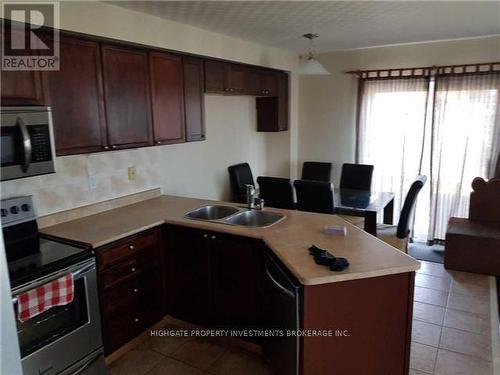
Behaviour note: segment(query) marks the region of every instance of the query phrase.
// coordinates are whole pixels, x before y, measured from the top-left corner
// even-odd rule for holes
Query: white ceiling
[[[317,51],[322,52],[382,45],[472,37],[500,34],[500,2],[496,1],[483,2],[473,1],[459,2],[437,1],[406,1],[400,2],[384,1],[195,1],[117,1],[113,4],[212,31],[268,45],[300,52],[307,50],[307,43],[300,35],[310,32],[319,33],[320,37],[316,40]]]

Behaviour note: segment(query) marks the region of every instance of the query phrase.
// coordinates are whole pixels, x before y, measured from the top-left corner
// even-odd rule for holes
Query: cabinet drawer
[[[149,272],[156,272],[157,265],[153,258],[147,257],[135,257],[124,261],[104,271],[99,273],[99,277],[102,288],[105,290],[120,284],[125,281],[145,275]]]
[[[158,270],[151,270],[121,282],[103,291],[102,296],[103,306],[102,308],[104,317],[109,317],[114,313],[127,313],[131,307],[144,305],[156,301],[161,301],[162,297],[162,285],[161,276]]]
[[[156,323],[162,318],[162,310],[160,304],[156,303],[152,303],[133,307],[126,314],[117,314],[104,319],[104,334],[105,354],[108,355],[132,339],[137,336]]]
[[[122,240],[115,244],[97,251],[98,266],[101,270],[132,256],[142,255],[144,252],[149,251],[151,257],[154,257],[157,253],[157,248],[159,245],[159,241],[158,230],[155,230],[144,233]]]

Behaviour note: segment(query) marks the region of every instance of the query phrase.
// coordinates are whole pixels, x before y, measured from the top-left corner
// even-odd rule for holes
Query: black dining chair
[[[257,181],[259,186],[260,198],[264,199],[266,206],[277,208],[290,209],[294,209],[295,207],[293,187],[289,178],[285,178],[258,176]]]
[[[332,167],[332,163],[326,162],[315,162],[307,161],[303,163],[301,179],[304,180],[309,180],[331,182]]]
[[[252,172],[250,167],[248,163],[241,163],[239,164],[233,165],[228,168],[232,198],[232,202],[242,203],[246,203],[246,185],[250,185],[255,186]]]
[[[407,194],[401,211],[399,220],[397,225],[377,224],[376,231],[377,237],[396,248],[406,253],[408,252],[408,241],[414,215],[414,212],[418,196],[421,190],[425,184],[427,179],[426,175],[419,175],[410,187]],[[358,227],[363,227],[363,224],[359,224]]]
[[[372,178],[374,167],[373,165],[355,164],[345,163],[342,167],[341,177],[340,184],[340,189],[349,189],[370,191],[371,189]]]
[[[330,182],[303,180],[296,180],[294,183],[297,199],[296,206],[298,210],[321,213],[331,214],[335,213],[333,186]]]

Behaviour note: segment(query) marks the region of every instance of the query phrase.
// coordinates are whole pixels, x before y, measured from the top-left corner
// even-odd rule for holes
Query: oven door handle
[[[76,375],[80,374],[87,369],[96,361],[103,356],[102,350],[101,352],[98,352],[95,356],[91,358],[84,364],[71,375]]]
[[[31,139],[27,127],[21,117],[17,117],[16,121],[16,125],[19,126],[21,133],[24,152],[24,162],[21,166],[23,172],[27,172],[29,168],[31,162],[32,152],[32,148]]]
[[[25,291],[34,289],[40,286],[51,282],[67,274],[68,274],[67,270],[50,276],[51,278],[43,279],[30,285],[25,288],[20,292],[15,294],[20,294],[25,292]],[[74,280],[78,280],[82,275],[96,268],[94,260],[80,268],[72,272],[71,273]],[[18,302],[17,296],[12,298],[12,303],[14,304]]]

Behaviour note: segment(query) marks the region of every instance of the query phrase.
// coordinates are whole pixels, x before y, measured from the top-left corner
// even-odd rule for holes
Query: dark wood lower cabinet
[[[169,225],[167,235],[168,239],[167,252],[167,297],[169,313],[177,318],[197,323],[202,323],[212,326],[238,328],[254,328],[260,326],[261,306],[260,273],[262,269],[262,242],[247,238]]]
[[[165,314],[164,301],[163,254],[160,228],[156,228],[119,241],[96,250],[97,258],[99,292],[105,353],[108,355],[159,321]]]

